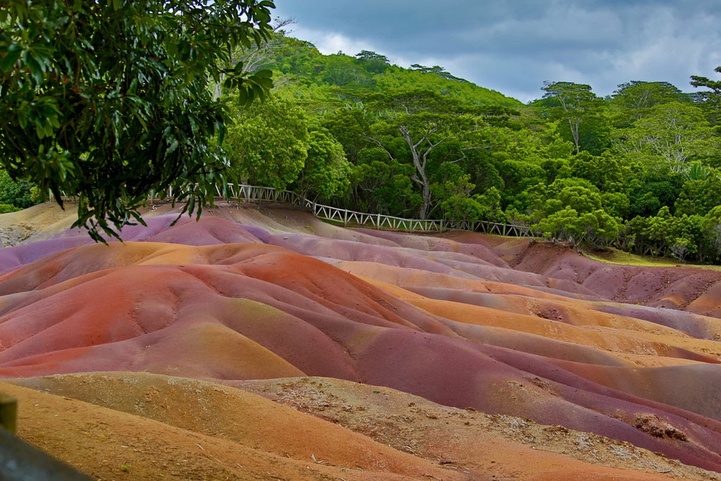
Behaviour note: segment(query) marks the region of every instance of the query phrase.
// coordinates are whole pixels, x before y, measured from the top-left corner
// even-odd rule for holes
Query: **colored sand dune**
[[[341,397],[362,385],[395,396],[417,396],[443,412],[511,419],[581,435],[651,452],[715,473],[721,467],[721,272],[688,267],[648,268],[603,264],[558,245],[465,233],[425,236],[334,227],[320,222],[303,211],[247,207],[210,210],[199,222],[183,219],[174,226],[175,214],[166,207],[148,215],[148,227],[134,227],[125,232],[126,243],[92,244],[83,233],[63,230],[65,224],[55,216],[53,232],[33,225],[30,240],[0,250],[0,377],[59,394],[210,437],[228,451],[248,435],[243,431],[217,439],[207,426],[177,425],[170,405],[162,416],[137,411],[138,381],[148,388],[178,377],[207,381],[238,403],[258,405],[265,416],[289,417],[288,423],[312,423],[282,403],[321,417],[307,432],[328,432],[328,441],[313,440],[326,457],[318,475],[357,479],[417,479],[426,475],[446,479],[491,479],[493,469],[512,466],[514,450],[523,450],[517,439],[492,441],[466,431],[462,422],[443,435],[473,438],[476,447],[495,441],[502,464],[491,469],[491,458],[439,445],[436,452],[465,459],[461,464],[433,462],[431,441],[424,437],[417,450],[374,443],[356,418],[345,419],[354,432],[336,429],[308,399],[294,405],[271,380],[320,378]],[[641,464],[606,460],[582,477],[602,479],[658,479],[666,473]],[[302,448],[310,441],[265,434],[260,445],[244,443],[272,457],[288,452],[288,479],[306,479],[289,473],[301,466]],[[539,455],[546,468],[533,473],[519,466],[520,479],[572,479],[578,460],[563,452]],[[133,401],[122,407],[96,398],[80,384],[110,379]],[[357,470],[345,476],[330,468],[355,464],[374,475],[366,478]],[[348,401],[348,410],[379,408],[373,397],[357,404]],[[251,421],[273,431],[270,423],[256,417]],[[169,405],[185,393],[167,394]],[[300,426],[285,433],[302,438]],[[11,221],[0,215],[0,229]],[[36,395],[20,390],[19,397]]]

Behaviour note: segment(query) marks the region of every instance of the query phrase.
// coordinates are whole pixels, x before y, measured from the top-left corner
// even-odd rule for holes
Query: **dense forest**
[[[717,262],[721,261],[721,82],[698,76],[690,79],[694,92],[686,93],[666,82],[628,81],[607,98],[596,96],[589,85],[558,81],[539,84],[539,99],[526,104],[453,76],[442,67],[414,65],[407,69],[392,64],[385,56],[365,50],[354,56],[342,54],[322,55],[312,44],[292,38],[279,29],[265,45],[238,54],[248,72],[272,69],[275,87],[267,99],[247,107],[242,100],[218,87],[216,94],[225,96],[234,119],[224,138],[233,181],[293,190],[321,202],[354,210],[418,218],[443,218],[450,221],[483,220],[526,225],[549,238],[601,247],[612,245],[633,252],[672,256],[684,261]],[[0,170],[0,211],[24,207],[38,200],[30,184],[16,185]]]

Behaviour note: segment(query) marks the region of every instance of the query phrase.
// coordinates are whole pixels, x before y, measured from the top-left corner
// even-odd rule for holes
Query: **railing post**
[[[17,401],[13,398],[4,394],[0,393],[0,428],[5,429],[14,435],[16,431],[17,413]]]

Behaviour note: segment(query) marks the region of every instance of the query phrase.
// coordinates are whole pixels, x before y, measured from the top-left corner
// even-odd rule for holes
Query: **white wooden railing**
[[[447,228],[457,230],[465,230],[505,236],[520,237],[534,237],[536,236],[529,227],[525,226],[512,224],[498,223],[487,221],[477,221],[473,222],[469,221],[460,221],[458,222],[447,222]]]
[[[381,229],[401,230],[415,232],[438,232],[446,230],[445,222],[441,220],[410,219],[384,215],[364,213],[335,207],[313,203],[312,207],[314,215],[318,218],[347,225],[361,225]]]
[[[310,209],[317,218],[341,224],[345,226],[354,225],[382,229],[397,230],[413,232],[439,232],[447,230],[467,230],[514,237],[534,237],[534,233],[527,227],[515,225],[483,221],[471,222],[467,221],[453,222],[442,220],[413,219],[377,214],[364,213],[317,203],[306,198],[294,192],[259,186],[227,184],[227,193],[230,198],[236,199],[240,202],[264,202],[288,204]],[[225,197],[220,187],[215,186],[219,197]],[[174,193],[169,189],[167,197],[172,198]]]

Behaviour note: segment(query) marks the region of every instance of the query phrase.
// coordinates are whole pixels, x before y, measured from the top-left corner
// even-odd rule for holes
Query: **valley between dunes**
[[[148,225],[124,229],[124,243],[94,244],[83,231],[70,230],[72,214],[48,204],[0,217],[0,391],[19,399],[18,436],[98,480],[670,480],[721,480],[721,271],[691,267],[637,267],[597,262],[561,245],[463,232],[423,235],[345,228],[325,224],[303,210],[253,205],[224,205],[205,211],[200,220],[180,218],[170,205],[161,205],[144,215]]]

